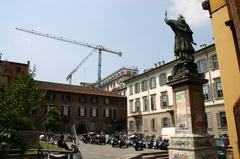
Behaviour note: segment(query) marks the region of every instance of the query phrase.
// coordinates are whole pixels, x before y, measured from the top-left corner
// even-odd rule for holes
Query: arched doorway
[[[77,134],[83,134],[87,132],[86,126],[82,123],[81,123],[77,125],[76,130]]]

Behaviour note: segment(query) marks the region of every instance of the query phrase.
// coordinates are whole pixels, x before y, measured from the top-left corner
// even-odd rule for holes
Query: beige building
[[[176,62],[176,60],[166,63],[160,63],[153,68],[146,71],[145,72],[125,81],[127,89],[127,102],[128,108],[127,112],[128,116],[128,133],[138,132],[143,133],[147,135],[161,135],[161,129],[165,127],[174,127],[173,109],[173,105],[172,88],[166,85],[167,78],[171,73],[172,69]],[[207,120],[208,130],[209,133],[215,135],[221,135],[227,133],[227,125],[225,112],[224,107],[224,103],[219,70],[214,43],[201,49],[195,52],[195,61],[198,66],[199,72],[204,73],[208,83],[203,86],[205,104]]]
[[[137,68],[132,66],[133,67],[123,67],[112,73],[103,79],[101,81],[101,86],[100,88],[105,90],[107,91],[111,91],[118,92],[120,94],[125,96],[126,94],[126,89],[125,85],[123,81],[124,81],[137,75],[138,75],[138,70]]]

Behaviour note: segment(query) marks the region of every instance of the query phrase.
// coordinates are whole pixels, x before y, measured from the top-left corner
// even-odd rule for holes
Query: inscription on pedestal
[[[186,91],[184,90],[182,91],[176,92],[176,108],[177,106],[176,113],[176,128],[177,132],[185,133],[190,131],[190,129],[191,125],[188,117],[190,114],[190,107],[187,107],[186,100]]]

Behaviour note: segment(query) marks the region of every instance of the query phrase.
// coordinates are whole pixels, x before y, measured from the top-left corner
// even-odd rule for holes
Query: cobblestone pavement
[[[116,159],[129,154],[136,154],[146,152],[153,152],[162,151],[160,150],[149,149],[145,149],[142,151],[134,151],[136,150],[132,147],[126,148],[112,148],[112,146],[107,144],[108,145],[99,145],[89,144],[85,144],[82,142],[80,142],[79,148],[81,153],[83,157],[83,159]]]

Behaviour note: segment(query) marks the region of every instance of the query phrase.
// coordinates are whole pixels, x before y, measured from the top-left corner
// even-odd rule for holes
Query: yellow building
[[[229,135],[230,143],[233,148],[234,159],[240,159],[240,97],[240,55],[239,51],[240,37],[240,13],[239,4],[239,0],[208,0],[203,2],[203,9],[209,10],[215,42],[217,56],[219,63],[221,77],[223,89],[225,108],[227,118]]]

